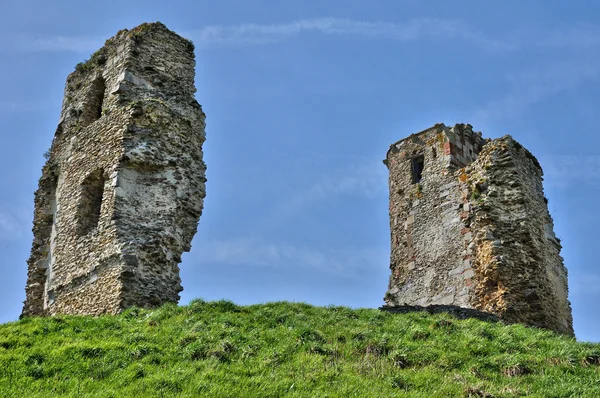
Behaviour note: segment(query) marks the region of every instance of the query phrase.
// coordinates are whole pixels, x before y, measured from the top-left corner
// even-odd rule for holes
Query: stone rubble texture
[[[183,252],[189,250],[202,211],[206,180],[202,149],[205,138],[205,115],[195,98],[194,75],[195,61],[193,44],[169,30],[161,23],[150,23],[117,33],[85,63],[78,64],[75,71],[68,76],[60,119],[36,193],[33,228],[34,240],[28,264],[28,279],[22,316],[117,313],[130,306],[151,307],[178,301],[181,288],[178,265]]]
[[[387,309],[403,306],[453,306],[477,310],[496,315],[504,321],[545,328],[573,336],[571,307],[568,298],[567,271],[560,256],[561,244],[555,235],[542,184],[543,171],[535,157],[510,136],[493,140],[485,139],[468,124],[458,124],[453,127],[439,124],[392,144],[384,161],[389,170],[391,250],[391,273],[388,290],[384,298]],[[424,167],[421,180],[413,183],[412,159],[424,156]]]

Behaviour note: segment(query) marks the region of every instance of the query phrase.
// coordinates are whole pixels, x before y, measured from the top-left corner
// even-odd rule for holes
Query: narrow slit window
[[[412,180],[413,184],[418,183],[421,181],[424,167],[424,156],[419,156],[412,159]]]
[[[77,213],[78,230],[80,235],[86,235],[98,226],[101,210],[102,201],[103,197],[105,180],[103,174],[103,170],[99,169],[87,176],[81,186],[81,195]]]
[[[83,111],[83,122],[86,126],[99,119],[102,115],[102,111],[106,87],[104,79],[99,75],[92,83],[89,89]]]
[[[47,305],[51,305],[54,304],[55,300],[55,295],[54,291],[48,291],[47,296]]]

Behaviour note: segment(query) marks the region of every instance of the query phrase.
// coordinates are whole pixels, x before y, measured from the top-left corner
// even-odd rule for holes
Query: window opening
[[[55,296],[54,291],[48,291],[47,294],[47,304],[48,306],[54,304],[55,300]]]
[[[422,178],[422,174],[424,167],[424,156],[421,155],[412,159],[412,181],[414,185],[414,183],[418,183],[420,182]]]
[[[103,170],[99,169],[87,176],[81,186],[81,195],[77,213],[78,230],[80,235],[85,235],[87,234],[97,227],[99,221],[104,190],[105,180]]]
[[[99,119],[102,115],[102,109],[106,87],[104,79],[99,75],[92,83],[89,89],[83,111],[83,122],[86,126]]]

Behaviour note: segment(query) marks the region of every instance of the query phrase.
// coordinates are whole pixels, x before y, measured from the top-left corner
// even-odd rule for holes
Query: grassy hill
[[[472,319],[458,320],[447,314],[430,315],[426,313],[391,314],[371,309],[352,310],[344,307],[316,307],[304,304],[282,302],[241,307],[227,301],[207,302],[196,300],[186,307],[168,305],[156,310],[129,309],[121,315],[96,318],[69,316],[31,319],[0,325],[0,397],[338,397],[517,397],[600,397],[600,345],[584,343],[546,331],[515,325],[509,326]]]

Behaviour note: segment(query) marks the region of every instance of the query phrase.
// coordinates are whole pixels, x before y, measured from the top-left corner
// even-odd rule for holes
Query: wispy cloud
[[[600,187],[600,156],[590,155],[554,155],[550,156],[541,156],[540,161],[544,169],[546,185],[558,188],[566,188],[574,186],[587,186]]]
[[[555,62],[546,62],[530,66],[519,72],[508,75],[506,79],[507,92],[504,96],[491,101],[475,110],[471,120],[483,124],[492,120],[518,117],[533,105],[557,95],[577,88],[586,82],[598,78],[600,74],[600,59],[594,55],[571,55],[568,60]]]
[[[396,23],[381,21],[363,21],[328,17],[324,17],[273,24],[210,25],[194,30],[186,30],[179,33],[195,41],[198,48],[231,47],[238,47],[269,44],[282,42],[306,33],[317,33],[325,35],[338,35],[355,36],[404,42],[427,38],[448,41],[458,40],[478,45],[488,51],[514,50],[535,47],[588,47],[600,44],[600,29],[591,25],[574,26],[564,29],[548,29],[532,26],[504,33],[495,37],[478,30],[472,23],[453,19],[431,18],[416,18]],[[5,42],[3,47],[33,51],[72,52],[90,52],[99,48],[107,37],[71,36],[58,35],[39,38],[21,36]]]
[[[236,47],[252,45],[261,45],[281,42],[299,36],[300,34],[314,32],[326,35],[350,35],[404,42],[412,41],[423,38],[432,38],[442,40],[463,40],[495,50],[508,50],[520,47],[519,40],[506,41],[488,37],[469,24],[456,20],[432,18],[423,18],[411,19],[401,23],[395,23],[379,21],[362,21],[327,17],[321,18],[299,20],[286,23],[272,24],[214,25],[181,32],[184,36],[193,40],[199,48],[224,47]],[[106,37],[73,36],[58,35],[39,38],[21,36],[4,43],[4,47],[34,51],[71,52],[90,52],[100,47]]]
[[[385,169],[382,164],[377,162],[341,169],[324,175],[316,182],[304,191],[293,197],[302,202],[325,199],[333,196],[346,195],[361,196],[371,198],[385,191],[386,189],[387,179]]]
[[[219,46],[238,46],[277,43],[297,36],[303,33],[315,32],[327,35],[351,35],[404,42],[427,38],[449,41],[458,40],[473,43],[491,51],[500,50],[516,50],[525,48],[540,47],[569,48],[594,46],[600,44],[600,28],[590,25],[577,25],[562,29],[557,28],[551,29],[529,25],[524,28],[505,32],[497,37],[487,35],[472,24],[460,20],[436,18],[416,18],[398,23],[379,21],[362,21],[327,17],[323,18],[308,19],[279,24],[246,24],[227,26],[210,26],[188,33],[198,45],[206,47]]]
[[[330,200],[342,196],[350,196],[367,198],[371,199],[387,192],[387,178],[385,167],[379,163],[369,163],[363,165],[342,169],[322,175],[320,179],[305,188],[292,193],[288,198],[275,207],[269,215],[257,227],[257,231],[277,227],[301,211],[314,204],[326,200]]]
[[[61,52],[90,52],[94,51],[102,46],[106,38],[96,37],[89,37],[83,36],[79,37],[59,36],[50,36],[52,37],[38,38],[34,39],[27,43],[29,49],[32,51]]]
[[[295,269],[311,269],[321,272],[330,273],[349,278],[359,277],[363,272],[384,266],[389,260],[389,254],[387,248],[376,248],[372,247],[352,248],[347,247],[322,249],[313,247],[300,246],[287,243],[271,242],[254,238],[241,237],[228,240],[207,240],[198,243],[198,262],[210,266],[217,264],[237,266],[268,267]]]
[[[210,26],[188,33],[189,37],[200,47],[229,46],[242,46],[275,43],[290,39],[303,33],[315,32],[327,35],[352,35],[405,42],[427,37],[447,40],[460,39],[495,48],[510,48],[512,44],[494,40],[486,37],[469,26],[455,20],[428,18],[411,19],[403,23],[373,22],[333,18],[316,18],[296,21],[282,24],[246,24],[230,26]]]

